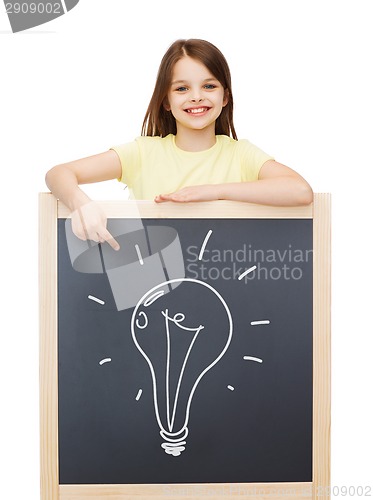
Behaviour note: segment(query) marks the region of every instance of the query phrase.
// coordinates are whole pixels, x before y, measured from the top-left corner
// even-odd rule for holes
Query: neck
[[[215,123],[214,126],[204,130],[182,129],[181,130],[179,126],[175,137],[175,143],[177,146],[179,148],[186,151],[193,152],[203,151],[208,149],[212,147],[216,143],[215,128]]]

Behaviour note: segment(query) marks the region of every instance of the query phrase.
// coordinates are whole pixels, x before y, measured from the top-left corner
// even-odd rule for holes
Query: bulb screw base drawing
[[[185,440],[189,432],[187,427],[184,427],[182,430],[176,433],[170,433],[164,430],[160,430],[161,437],[167,441],[163,443],[162,442],[161,446],[164,450],[166,454],[174,456],[180,456],[182,452],[186,449],[185,445],[187,444]],[[182,435],[177,438],[180,434]]]
[[[162,443],[161,446],[164,450],[166,454],[176,456],[180,456],[183,450],[184,451],[185,449],[186,441],[182,441],[179,443]]]

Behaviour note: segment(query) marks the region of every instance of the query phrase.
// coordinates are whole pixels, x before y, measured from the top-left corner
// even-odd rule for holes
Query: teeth
[[[205,108],[206,107],[202,108],[188,109],[187,108],[187,112],[190,113],[194,114],[195,113],[201,113],[207,110],[209,108]]]

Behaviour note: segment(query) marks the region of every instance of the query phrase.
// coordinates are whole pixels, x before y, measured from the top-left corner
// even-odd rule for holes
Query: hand
[[[119,250],[120,247],[118,243],[109,232],[106,227],[107,221],[106,215],[97,202],[90,202],[83,205],[76,210],[71,215],[73,232],[79,239],[86,240],[92,240],[96,242],[102,243],[106,241],[114,250]]]
[[[161,194],[156,196],[154,200],[155,202],[160,203],[170,201],[182,203],[202,201],[211,201],[220,199],[219,196],[219,185],[209,185],[203,185],[191,186],[185,187],[179,190],[169,194]]]

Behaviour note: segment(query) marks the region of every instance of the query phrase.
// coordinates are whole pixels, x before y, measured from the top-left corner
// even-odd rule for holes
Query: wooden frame
[[[273,207],[226,201],[181,205],[168,203],[158,205],[148,201],[136,202],[123,201],[115,202],[100,202],[110,218],[134,217],[134,210],[145,218],[268,218],[273,219],[300,218],[313,219],[313,424],[313,481],[305,483],[217,484],[160,485],[59,485],[58,448],[58,364],[57,341],[57,219],[69,217],[69,210],[49,193],[40,193],[39,198],[39,286],[40,308],[40,424],[41,466],[41,500],[88,500],[125,499],[154,500],[169,498],[203,500],[206,496],[212,500],[222,500],[228,498],[267,499],[288,500],[298,498],[311,500],[327,498],[330,482],[330,305],[330,194],[315,194],[314,203],[306,207]]]

